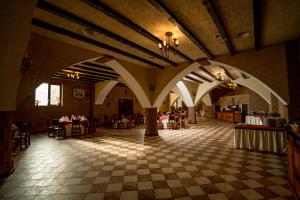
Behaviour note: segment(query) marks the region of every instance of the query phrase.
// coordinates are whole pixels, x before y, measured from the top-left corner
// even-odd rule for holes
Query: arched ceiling
[[[239,52],[250,49],[258,48],[297,38],[300,34],[300,13],[298,9],[300,5],[300,0],[267,0],[261,1],[253,0],[204,0],[200,1],[190,0],[165,0],[161,1],[155,0],[101,0],[74,0],[70,1],[52,0],[39,0],[32,21],[32,31],[36,33],[55,40],[84,48],[103,54],[109,55],[143,67],[160,69],[168,65],[175,65],[184,62],[191,62],[200,58],[211,58],[220,55]],[[162,57],[158,48],[158,43],[165,39],[164,35],[167,30],[177,34],[180,44],[176,55],[171,54],[170,59]]]

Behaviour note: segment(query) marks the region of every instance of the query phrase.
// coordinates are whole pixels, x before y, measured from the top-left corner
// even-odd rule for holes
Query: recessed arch
[[[263,87],[279,99],[279,101],[285,105],[289,104],[279,95],[271,88],[261,80],[260,80],[254,76],[245,71],[240,69],[241,68],[236,67],[220,62],[212,60],[209,60],[210,63],[214,65],[219,65],[224,66],[229,68],[233,68],[238,70],[242,73],[250,77],[260,84]],[[258,94],[261,92],[256,89],[257,88],[249,88]],[[265,100],[265,96],[261,96],[264,98]]]

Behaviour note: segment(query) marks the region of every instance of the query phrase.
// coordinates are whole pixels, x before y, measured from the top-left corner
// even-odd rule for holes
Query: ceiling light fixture
[[[169,58],[169,54],[170,48],[174,48],[176,50],[179,45],[179,41],[176,36],[176,34],[173,39],[173,33],[171,32],[167,32],[165,33],[166,39],[162,42],[164,43],[159,43],[158,45],[161,52],[162,56],[168,59]],[[175,53],[174,54],[175,56]]]
[[[80,72],[71,71],[67,73],[67,77],[75,79],[79,79],[80,78],[79,73]]]
[[[224,77],[222,76],[220,72],[218,73],[217,74],[216,79],[220,81],[224,81]]]

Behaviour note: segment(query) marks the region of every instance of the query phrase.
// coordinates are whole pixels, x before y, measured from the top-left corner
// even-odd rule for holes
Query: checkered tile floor
[[[287,157],[283,156],[238,150],[233,149],[233,124],[214,120],[201,119],[198,124],[182,130],[159,130],[159,137],[143,137],[144,129],[122,130],[98,129],[97,136],[88,138],[59,140],[51,139],[44,135],[37,135],[32,138],[32,143],[29,149],[22,153],[17,160],[15,172],[5,180],[0,181],[0,198],[5,199],[117,199],[125,200],[146,199],[176,199],[187,200],[191,199],[232,200],[242,200],[271,199],[275,200],[293,199],[287,183]]]

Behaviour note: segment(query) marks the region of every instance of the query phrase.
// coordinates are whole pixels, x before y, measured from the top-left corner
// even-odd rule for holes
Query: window
[[[35,105],[38,106],[50,106],[48,105],[55,106],[60,106],[62,101],[61,94],[61,85],[57,85],[45,83],[43,83],[37,87],[35,91]]]

